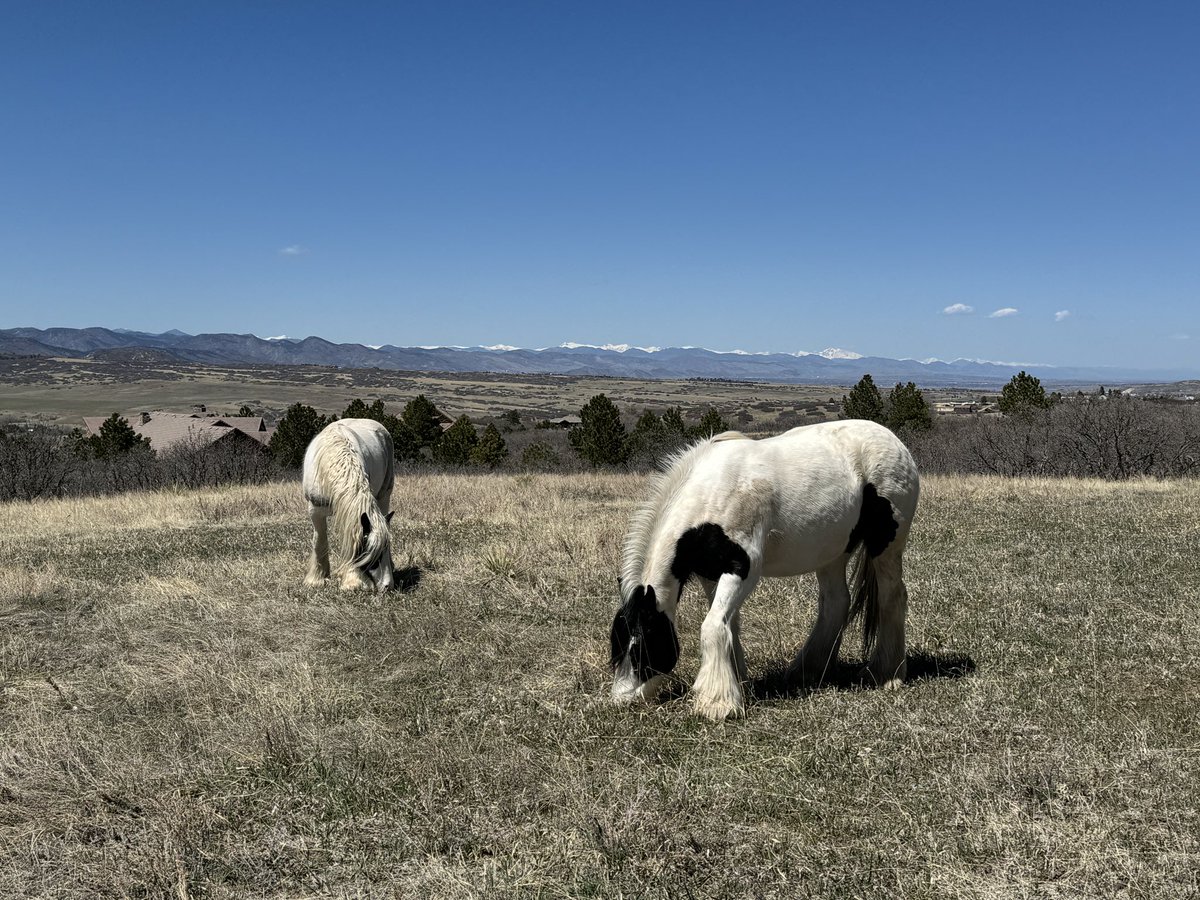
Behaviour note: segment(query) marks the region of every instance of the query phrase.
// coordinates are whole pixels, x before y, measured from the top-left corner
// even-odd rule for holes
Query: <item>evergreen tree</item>
[[[270,452],[280,465],[291,468],[299,468],[302,464],[305,451],[312,439],[332,420],[324,416],[318,415],[314,408],[298,402],[288,408],[279,423],[269,445]]]
[[[698,424],[691,432],[693,437],[703,439],[730,430],[730,426],[715,407],[710,407],[701,418]]]
[[[626,446],[627,458],[638,465],[655,465],[665,452],[666,432],[660,417],[647,408],[638,419],[628,437]]]
[[[911,381],[904,385],[897,383],[888,396],[887,407],[888,414],[886,423],[888,427],[897,432],[903,429],[918,430],[927,430],[933,427],[931,410],[921,391]]]
[[[356,398],[345,409],[342,414],[342,418],[369,418],[367,405],[363,400]]]
[[[870,373],[863,376],[842,400],[842,419],[863,419],[883,424],[887,419],[883,398]]]
[[[688,429],[680,411],[679,407],[671,407],[664,412],[661,418],[662,428],[667,441],[671,443],[673,449],[679,446],[687,440],[688,434]]]
[[[623,464],[627,460],[626,431],[617,408],[604,394],[597,394],[580,411],[581,424],[570,431],[569,438],[572,447],[580,457],[594,466]]]
[[[382,422],[389,432],[393,441],[395,459],[404,462],[412,462],[422,459],[418,441],[409,428],[401,418],[393,415],[386,415]]]
[[[471,460],[472,453],[478,444],[478,436],[468,416],[464,414],[458,418],[433,447],[433,455],[435,460],[444,464],[455,465],[467,465]]]
[[[492,424],[488,424],[471,453],[471,462],[492,469],[496,468],[508,455],[508,450],[505,442],[499,430]]]
[[[256,415],[250,406],[244,404],[240,406],[237,415],[239,417],[254,417]]]
[[[80,454],[85,456],[90,455],[100,459],[116,457],[128,453],[139,447],[149,448],[150,443],[148,439],[138,436],[126,419],[114,413],[102,423],[98,434],[84,439],[77,444]]]
[[[422,394],[408,402],[400,417],[411,432],[419,447],[434,447],[442,436],[441,423],[441,415],[432,402]]]
[[[1006,415],[1027,413],[1037,410],[1047,409],[1052,405],[1038,377],[1028,375],[1023,369],[1019,374],[1014,376],[1002,389],[998,403],[999,410]]]

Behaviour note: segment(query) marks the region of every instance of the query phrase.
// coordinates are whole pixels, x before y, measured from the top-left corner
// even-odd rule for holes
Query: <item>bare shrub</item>
[[[44,497],[59,497],[69,492],[77,472],[76,460],[69,448],[69,437],[63,433],[46,427],[37,426],[8,432],[0,432],[0,500],[15,499],[29,501]]]
[[[1122,479],[1142,476],[1165,477],[1194,476],[1200,472],[1200,410],[1193,405],[1167,404],[1116,395],[1107,398],[1089,397],[1061,403],[1048,410],[1032,410],[999,418],[941,418],[930,432],[905,436],[923,470],[931,472],[1015,476],[1070,476]]]

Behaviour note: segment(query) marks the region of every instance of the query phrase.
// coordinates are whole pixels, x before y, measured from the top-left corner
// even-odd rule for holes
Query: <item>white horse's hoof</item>
[[[693,710],[697,714],[718,723],[728,718],[742,718],[745,714],[745,707],[740,697],[734,698],[694,698],[693,703]]]
[[[318,588],[324,585],[325,578],[318,574],[310,574],[305,577],[303,584],[306,588]]]
[[[339,588],[343,591],[364,591],[372,589],[372,585],[356,571],[354,571],[342,577]]]

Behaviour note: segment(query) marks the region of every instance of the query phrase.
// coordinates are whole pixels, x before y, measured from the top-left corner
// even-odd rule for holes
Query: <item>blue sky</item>
[[[701,2],[387,3],[106,3],[9,0],[0,39],[0,327],[99,325],[147,330],[236,331],[370,343],[548,346],[565,341],[783,351],[842,347],[872,355],[1155,367],[1200,364],[1200,5],[1193,3],[709,3]]]

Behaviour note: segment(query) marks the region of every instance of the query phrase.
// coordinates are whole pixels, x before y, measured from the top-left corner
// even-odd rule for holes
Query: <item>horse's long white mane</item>
[[[622,562],[620,576],[622,600],[626,601],[642,580],[647,555],[659,523],[690,474],[697,460],[715,443],[728,440],[750,440],[738,431],[728,431],[701,440],[670,455],[660,465],[660,471],[651,476],[648,498],[633,514],[622,549]]]
[[[390,549],[390,533],[387,522],[371,490],[361,455],[351,439],[335,431],[325,431],[314,455],[317,479],[329,496],[333,511],[332,534],[344,560],[338,570],[368,567]],[[371,528],[362,552],[355,557],[355,551],[364,537],[360,517],[367,515]]]

